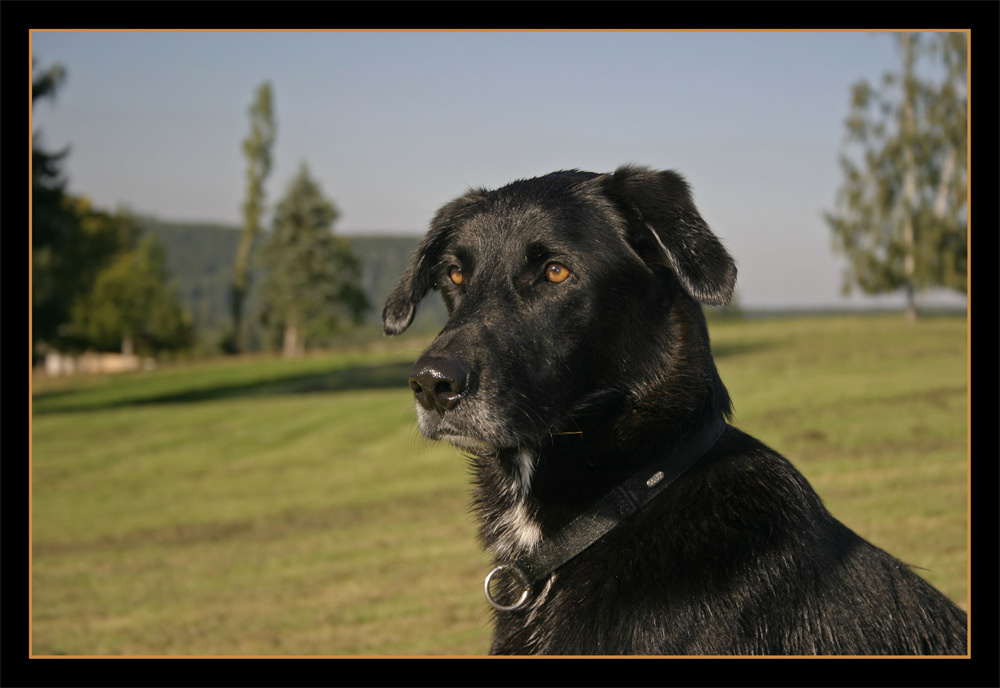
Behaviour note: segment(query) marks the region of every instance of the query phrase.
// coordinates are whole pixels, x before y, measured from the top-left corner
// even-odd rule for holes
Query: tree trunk
[[[250,254],[255,234],[253,230],[244,229],[237,250],[237,255],[234,267],[234,280],[231,288],[232,304],[232,343],[234,354],[244,350],[243,323],[243,311],[246,293],[249,282],[249,268]]]
[[[903,34],[902,39],[906,55],[904,59],[906,64],[903,83],[903,104],[901,128],[901,141],[904,153],[904,185],[901,210],[903,227],[902,228],[904,249],[904,277],[907,307],[906,312],[907,321],[915,321],[918,315],[915,302],[916,240],[914,225],[914,209],[916,197],[916,167],[913,150],[915,125],[914,120],[913,92],[911,87],[912,71],[910,34]]]
[[[908,322],[915,322],[918,317],[915,295],[915,290],[912,284],[907,284],[905,288],[906,300],[906,318]]]
[[[286,359],[302,357],[304,351],[304,342],[301,340],[298,327],[294,322],[290,322],[285,325],[283,345],[283,355]]]
[[[941,221],[944,217],[951,187],[951,181],[955,169],[957,153],[953,147],[949,147],[942,169],[934,204],[934,215],[936,220]]]

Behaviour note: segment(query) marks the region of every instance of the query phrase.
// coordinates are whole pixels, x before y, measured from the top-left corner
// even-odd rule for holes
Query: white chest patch
[[[535,461],[535,455],[530,449],[521,449],[518,454],[517,473],[515,477],[515,484],[518,494],[523,497],[529,493],[531,479],[534,471]]]
[[[493,524],[492,532],[496,536],[490,547],[495,554],[503,558],[520,556],[529,552],[535,548],[542,537],[541,528],[533,517],[526,501],[530,492],[537,454],[529,448],[521,448],[514,457],[506,483],[501,486],[509,505],[497,517]]]
[[[524,554],[531,551],[542,538],[541,528],[532,517],[523,501],[518,501],[498,519],[496,526],[498,537],[491,548],[497,555],[509,557]]]

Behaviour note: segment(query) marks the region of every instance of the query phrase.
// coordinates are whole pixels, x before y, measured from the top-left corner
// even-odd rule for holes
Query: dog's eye
[[[451,281],[456,285],[461,285],[464,280],[464,276],[461,268],[456,266],[452,266],[449,270],[448,274]]]
[[[545,269],[545,275],[547,280],[552,283],[560,283],[565,281],[570,275],[570,270],[563,265],[558,263],[549,263]]]

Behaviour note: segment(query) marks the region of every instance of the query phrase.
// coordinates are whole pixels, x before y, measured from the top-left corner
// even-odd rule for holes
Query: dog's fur
[[[736,274],[735,264],[694,207],[686,184],[678,174],[627,165],[608,175],[566,170],[493,190],[473,190],[442,208],[383,311],[385,333],[396,336],[409,326],[419,301],[433,288],[441,291],[451,318],[411,372],[420,429],[428,438],[447,440],[469,452],[476,474],[475,502],[481,517],[481,539],[502,564],[530,551],[652,457],[661,456],[681,437],[719,415],[730,416],[730,399],[713,362],[702,304],[722,305],[732,297]],[[533,588],[530,604],[513,612],[497,612],[492,654],[766,654],[805,655],[966,654],[966,614],[899,561],[862,539],[830,515],[806,480],[783,456],[729,425],[720,439],[697,463],[651,503]],[[569,269],[569,278],[556,284],[544,275],[553,262]],[[499,588],[513,600],[520,586],[503,576]],[[451,278],[453,266],[461,269],[460,285]]]

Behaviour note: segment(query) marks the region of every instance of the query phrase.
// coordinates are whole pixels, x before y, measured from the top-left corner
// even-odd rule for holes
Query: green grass
[[[488,616],[480,587],[488,560],[475,541],[475,519],[468,509],[469,479],[466,463],[455,450],[420,439],[405,377],[423,342],[406,338],[377,350],[314,356],[293,363],[268,358],[183,365],[110,377],[35,380],[32,432],[32,650],[34,654],[230,655],[485,654],[489,643]],[[925,577],[965,607],[966,590],[966,321],[958,318],[929,319],[910,326],[897,315],[713,323],[712,332],[718,365],[736,404],[735,423],[788,456],[811,480],[832,512],[860,534],[917,567]]]
[[[809,479],[832,513],[862,536],[910,564],[965,609],[967,594],[967,332],[964,318],[932,318],[910,325],[897,316],[863,316],[720,324],[713,328],[713,346],[721,352],[717,364],[735,402],[735,423],[790,458]]]

